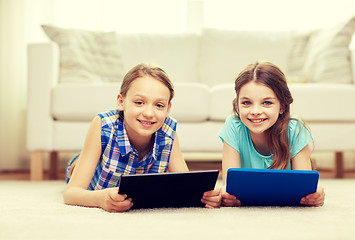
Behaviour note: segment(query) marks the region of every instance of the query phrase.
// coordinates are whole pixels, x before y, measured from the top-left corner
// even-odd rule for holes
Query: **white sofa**
[[[355,50],[348,49],[355,27],[348,23],[328,29],[304,33],[286,32],[232,32],[220,30],[205,30],[197,34],[129,34],[125,35],[113,34],[119,54],[110,63],[119,70],[117,79],[99,77],[91,72],[77,76],[78,71],[72,62],[68,65],[67,60],[77,57],[72,55],[65,58],[69,46],[77,43],[73,40],[65,40],[68,35],[72,36],[77,31],[47,27],[46,32],[54,42],[33,44],[28,45],[28,101],[27,124],[27,146],[31,154],[31,180],[39,180],[43,179],[43,153],[50,153],[51,165],[51,173],[55,178],[58,152],[65,151],[80,151],[90,122],[97,113],[110,109],[115,108],[116,96],[119,91],[120,79],[130,68],[141,62],[150,62],[157,63],[165,69],[174,83],[176,92],[171,113],[178,121],[178,133],[183,154],[201,152],[215,154],[220,162],[222,145],[218,135],[226,117],[232,113],[232,101],[234,97],[234,78],[249,63],[258,60],[268,60],[279,66],[287,75],[294,102],[291,107],[292,114],[301,117],[311,129],[315,140],[315,151],[334,151],[336,155],[336,176],[341,177],[343,173],[342,152],[355,150],[355,96],[354,73],[355,65],[350,56],[355,60]],[[325,37],[330,34],[333,40],[325,43]],[[342,44],[335,40],[334,36],[342,38]],[[94,51],[92,46],[87,49],[80,48],[84,51]],[[101,34],[81,31],[84,34]],[[55,31],[54,36],[47,31]]]

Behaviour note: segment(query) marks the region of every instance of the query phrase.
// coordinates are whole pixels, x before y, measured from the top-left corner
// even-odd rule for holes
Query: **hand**
[[[220,189],[216,189],[214,190],[208,191],[204,193],[202,198],[201,201],[203,203],[204,203],[206,208],[219,208],[221,204],[221,198]]]
[[[301,204],[310,206],[314,206],[319,207],[317,206],[322,206],[324,205],[325,195],[324,188],[318,185],[317,190],[315,193],[309,194],[305,197],[302,198],[300,202]]]
[[[222,205],[225,206],[230,207],[237,206],[241,206],[241,204],[240,200],[236,198],[236,196],[229,194],[226,190],[226,185],[223,185],[221,189],[222,201]]]
[[[109,188],[102,190],[101,189],[102,193],[100,200],[100,207],[106,211],[111,212],[124,212],[131,208],[133,204],[131,198],[127,199],[127,196],[125,195],[118,194],[118,187],[114,187],[116,188]]]

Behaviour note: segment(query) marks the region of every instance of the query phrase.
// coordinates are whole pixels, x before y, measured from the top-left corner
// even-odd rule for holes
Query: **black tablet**
[[[209,191],[214,189],[218,176],[219,170],[209,170],[207,171],[198,171],[184,172],[168,173],[146,174],[121,175],[119,185],[119,194],[125,194],[132,199],[133,205],[131,209],[152,208],[166,208],[173,207],[171,208],[188,207],[203,207],[204,205],[201,201],[204,192]]]
[[[316,171],[290,170],[264,169],[232,168],[228,170],[226,191],[231,194],[236,196],[241,202],[242,206],[253,206],[257,205],[262,206],[295,206],[300,205],[301,198],[316,191],[319,178],[319,173]]]

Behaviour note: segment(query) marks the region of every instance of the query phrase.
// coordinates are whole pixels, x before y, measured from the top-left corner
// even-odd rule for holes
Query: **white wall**
[[[269,30],[293,30],[312,29],[329,26],[355,15],[355,0],[296,0],[255,0],[251,1],[227,0],[207,0],[205,3],[205,18],[204,22],[206,27],[212,27],[217,28],[222,27],[228,29],[243,29],[250,30],[254,29]]]

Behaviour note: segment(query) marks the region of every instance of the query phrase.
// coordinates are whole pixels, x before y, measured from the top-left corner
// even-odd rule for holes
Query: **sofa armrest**
[[[29,44],[27,49],[28,51],[28,71],[27,114],[27,149],[30,151],[36,151],[43,150],[50,151],[53,147],[53,139],[52,135],[53,129],[53,120],[50,109],[51,97],[51,89],[56,83],[58,78],[59,56],[59,52],[57,46],[51,43],[41,43],[39,44]]]
[[[350,49],[350,57],[352,69],[353,83],[354,85],[355,83],[355,35],[354,33],[353,38],[354,40],[352,42],[349,47]]]

